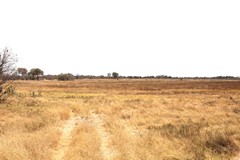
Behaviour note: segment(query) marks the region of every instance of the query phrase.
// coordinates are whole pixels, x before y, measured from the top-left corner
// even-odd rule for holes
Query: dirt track
[[[68,149],[72,139],[72,133],[73,131],[79,123],[83,122],[83,120],[82,118],[78,116],[79,117],[72,117],[68,120],[66,122],[63,127],[61,132],[62,134],[58,146],[54,152],[53,156],[53,160],[63,160],[64,158],[64,156]],[[88,122],[93,126],[94,126],[101,140],[101,148],[100,146],[102,156],[104,160],[108,160],[113,159],[116,154],[116,151],[115,151],[109,147],[109,141],[110,135],[106,132],[105,131],[103,127],[104,123],[102,119],[99,115],[95,114],[91,115],[89,120]]]
[[[60,139],[59,144],[57,148],[54,152],[53,156],[53,160],[62,160],[64,157],[64,155],[68,149],[69,146],[71,142],[72,138],[71,134],[74,129],[76,126],[77,125],[81,122],[82,122],[82,121],[81,117],[71,117],[69,120],[68,119],[62,129],[62,134]]]
[[[117,152],[116,151],[109,147],[109,141],[110,135],[104,130],[104,126],[103,128],[104,123],[102,119],[99,115],[95,114],[94,113],[91,117],[91,121],[92,125],[94,125],[99,136],[101,140],[101,152],[103,156],[104,160],[108,160],[113,159]]]

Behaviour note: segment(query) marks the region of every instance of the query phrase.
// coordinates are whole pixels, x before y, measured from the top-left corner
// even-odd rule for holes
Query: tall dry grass
[[[197,159],[201,160],[208,159],[232,159],[239,153],[240,143],[240,81],[202,80],[97,80],[78,80],[70,82],[50,81],[15,81],[17,93],[7,101],[0,104],[0,159],[51,159],[52,152],[57,147],[59,138],[61,134],[59,129],[66,120],[71,116],[70,112],[79,115],[85,119],[89,118],[93,112],[104,117],[104,129],[111,137],[109,140],[109,147],[117,151],[116,159]],[[65,159],[101,159],[103,158],[99,149],[101,136],[97,134],[96,129],[91,123],[87,122],[78,125],[73,133],[73,139],[70,147],[65,156]]]

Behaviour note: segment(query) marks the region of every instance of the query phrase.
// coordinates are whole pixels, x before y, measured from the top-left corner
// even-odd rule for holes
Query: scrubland
[[[125,159],[174,160],[188,160],[193,159],[200,160],[209,159],[213,160],[228,159],[237,159],[240,152],[240,81],[222,80],[163,80],[149,79],[133,80],[122,79],[118,80],[78,80],[66,82],[58,81],[15,81],[16,93],[5,101],[0,103],[0,159],[7,160],[37,159],[50,160],[54,152],[58,146],[61,135],[61,128],[68,119],[73,116],[81,116],[82,122],[76,125],[72,135],[72,140],[64,155],[64,159],[107,159],[108,154],[112,156],[108,159],[125,160]],[[101,123],[94,122],[93,116],[101,118]],[[109,144],[103,146],[103,141]],[[98,125],[101,125],[100,130]]]

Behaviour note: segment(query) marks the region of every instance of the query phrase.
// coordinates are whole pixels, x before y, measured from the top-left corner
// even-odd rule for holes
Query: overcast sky
[[[28,69],[38,67],[44,70],[45,74],[56,74],[68,72],[75,74],[94,75],[105,75],[109,72],[115,71],[122,75],[159,75],[182,76],[214,76],[223,75],[240,76],[240,0],[37,0],[0,0],[0,48],[9,47],[18,55],[18,67],[24,67]]]

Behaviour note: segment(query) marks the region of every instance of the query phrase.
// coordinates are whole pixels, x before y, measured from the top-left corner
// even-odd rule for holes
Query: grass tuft
[[[232,155],[236,154],[239,150],[238,146],[234,143],[232,139],[226,134],[224,134],[216,132],[212,133],[213,132],[209,133],[206,142],[206,147],[212,150],[214,153],[219,154],[223,154]]]

